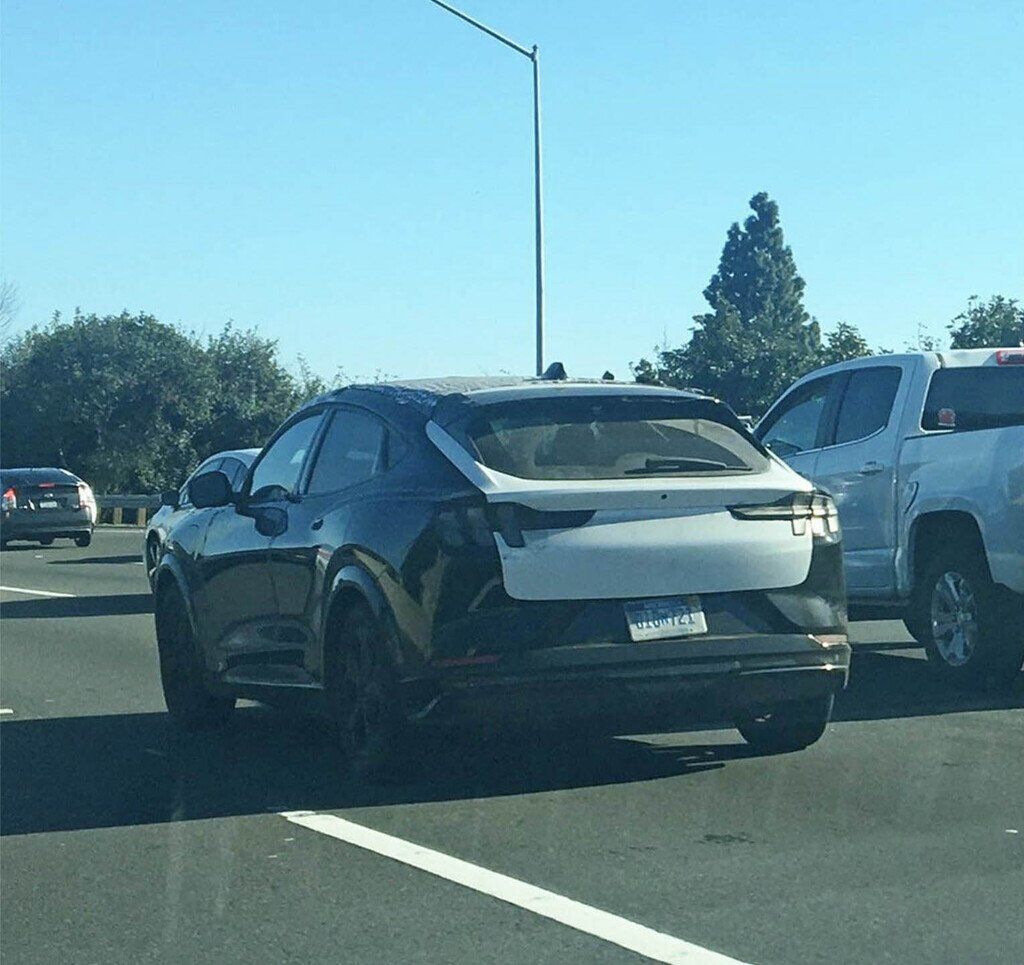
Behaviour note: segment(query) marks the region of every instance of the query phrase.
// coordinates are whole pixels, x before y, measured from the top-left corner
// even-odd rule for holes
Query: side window
[[[322,415],[318,413],[291,424],[261,455],[254,471],[250,489],[250,496],[258,498],[262,495],[270,495],[273,488],[287,493],[295,490],[304,461],[315,433],[321,421]]]
[[[761,442],[779,456],[784,458],[816,447],[819,433],[833,377],[829,376],[809,382],[790,394],[771,416],[771,420],[764,429],[759,428],[758,436]]]
[[[241,461],[232,457],[224,458],[220,470],[228,477],[233,491],[238,493],[244,480],[246,467]]]
[[[385,469],[385,427],[378,419],[368,414],[343,409],[336,411],[325,435],[311,475],[307,492],[313,494],[342,490],[363,481]]]
[[[854,370],[851,374],[844,393],[837,420],[835,439],[836,444],[859,440],[871,435],[885,426],[888,422],[901,377],[901,369],[896,366],[880,366]]]

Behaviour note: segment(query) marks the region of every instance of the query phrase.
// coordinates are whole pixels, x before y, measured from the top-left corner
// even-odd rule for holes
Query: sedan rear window
[[[448,427],[483,465],[506,474],[529,479],[606,479],[639,477],[749,473],[767,470],[768,458],[727,407],[710,400],[649,397],[635,395],[601,396],[524,399],[480,406],[460,426]]]

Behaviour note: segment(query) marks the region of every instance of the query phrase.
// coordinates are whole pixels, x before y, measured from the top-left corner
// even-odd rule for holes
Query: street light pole
[[[536,299],[536,376],[542,375],[544,370],[544,329],[545,325],[544,298],[544,257],[541,149],[541,117],[539,51],[537,46],[527,49],[442,0],[430,0],[435,4],[485,33],[529,59],[532,63],[533,86],[535,202],[535,277]]]

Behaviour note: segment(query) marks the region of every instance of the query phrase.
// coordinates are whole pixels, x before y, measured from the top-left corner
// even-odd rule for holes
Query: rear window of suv
[[[732,474],[766,471],[770,461],[728,408],[711,400],[663,398],[637,395],[591,396],[586,395],[514,400],[480,406],[458,426],[448,427],[483,465],[503,473],[527,479],[608,479],[657,476]]]
[[[967,431],[1024,424],[1024,367],[986,367],[943,368],[934,373],[925,402],[921,423],[922,429]]]

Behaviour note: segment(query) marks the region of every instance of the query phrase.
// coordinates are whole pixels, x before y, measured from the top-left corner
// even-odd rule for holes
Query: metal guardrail
[[[117,525],[128,523],[144,527],[151,513],[161,505],[161,498],[159,494],[148,495],[144,494],[107,494],[95,496],[99,514],[97,521],[100,525],[106,523]]]

